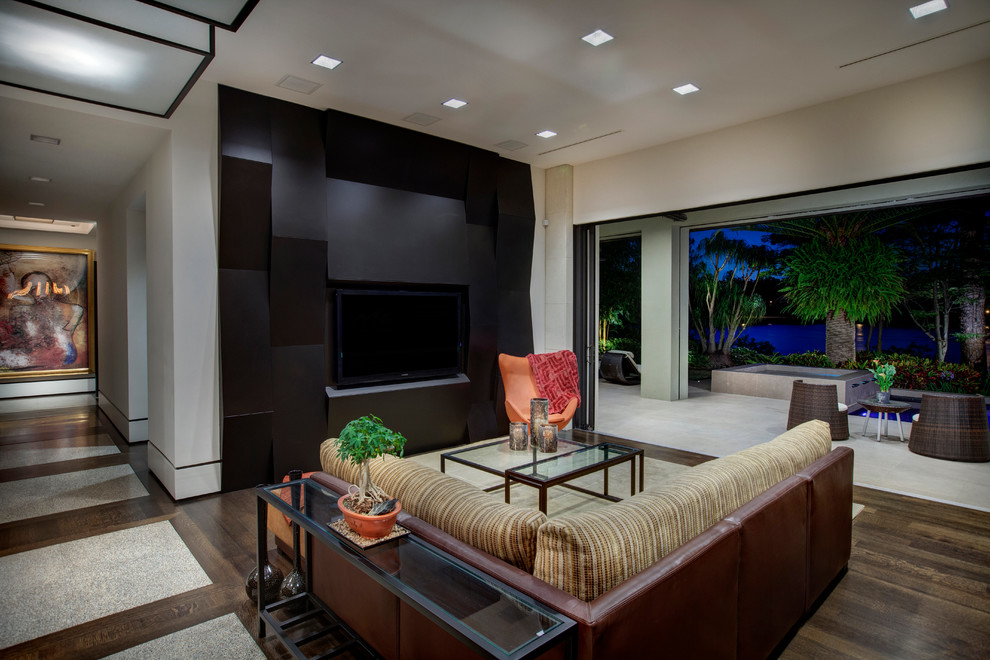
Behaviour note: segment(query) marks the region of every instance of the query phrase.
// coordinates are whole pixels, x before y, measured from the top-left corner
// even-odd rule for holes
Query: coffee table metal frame
[[[550,487],[559,485],[583,493],[611,501],[621,501],[621,498],[609,494],[609,484],[608,469],[624,462],[630,462],[630,495],[637,493],[636,460],[638,456],[639,492],[644,488],[644,450],[611,443],[589,445],[561,439],[557,445],[566,447],[564,451],[551,454],[539,453],[534,446],[525,452],[519,451],[519,464],[496,467],[461,457],[462,454],[509,443],[505,439],[441,454],[441,473],[446,471],[446,461],[452,461],[504,478],[504,484],[483,489],[487,492],[503,488],[506,503],[510,503],[510,488],[512,482],[519,482],[539,489],[539,511],[547,513],[547,491]],[[571,470],[566,470],[558,474],[551,474],[551,468],[566,459],[589,453],[599,453],[601,458]],[[598,471],[604,471],[604,493],[593,491],[567,482]]]
[[[900,417],[900,413],[911,409],[911,404],[891,400],[889,403],[882,403],[873,398],[856,401],[856,402],[868,411],[864,421],[863,436],[867,435],[868,426],[871,419],[869,413],[874,412],[878,413],[877,436],[877,442],[881,442],[881,422],[883,422],[883,435],[889,435],[889,416],[894,413],[898,423],[899,438],[901,442],[905,441],[902,424]]]
[[[258,638],[264,638],[269,625],[294,657],[306,658],[300,647],[334,630],[345,642],[317,657],[328,657],[351,647],[358,647],[371,657],[381,657],[313,594],[313,539],[317,539],[411,607],[483,657],[502,660],[531,660],[562,641],[566,658],[576,658],[576,622],[412,534],[387,542],[391,544],[415,544],[461,576],[460,589],[473,582],[478,588],[497,591],[512,599],[516,607],[532,613],[548,624],[527,642],[508,652],[456,617],[407,582],[402,577],[380,567],[360,549],[330,531],[327,524],[340,517],[335,501],[340,496],[308,478],[256,488],[258,521],[257,540],[258,575],[263,575],[263,564],[267,558],[267,516],[270,503],[278,513],[285,515],[305,533],[306,593],[271,604],[265,602],[264,588],[258,588]],[[296,640],[290,636],[289,629],[321,615],[331,622],[327,627]],[[273,614],[278,610],[296,604],[301,600],[307,603],[307,612],[280,621]],[[276,492],[290,487],[290,502],[285,502]],[[318,517],[327,519],[316,520],[309,514],[320,510]]]

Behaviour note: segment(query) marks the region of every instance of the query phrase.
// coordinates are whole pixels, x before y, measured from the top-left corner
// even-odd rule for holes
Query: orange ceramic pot
[[[338,507],[349,527],[356,533],[363,537],[375,539],[385,537],[392,531],[398,514],[401,510],[401,502],[397,502],[394,510],[387,514],[372,516],[355,513],[344,505],[344,500],[352,495],[343,495],[338,500]]]

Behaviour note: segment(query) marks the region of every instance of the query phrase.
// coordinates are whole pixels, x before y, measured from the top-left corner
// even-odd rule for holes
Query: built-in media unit
[[[331,339],[332,373],[338,389],[452,377],[464,373],[467,323],[465,317],[466,291],[458,289],[421,287],[347,287],[335,288],[331,298],[333,335]]]

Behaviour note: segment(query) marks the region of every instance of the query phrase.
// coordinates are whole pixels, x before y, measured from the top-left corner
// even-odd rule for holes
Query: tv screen
[[[399,382],[453,376],[463,372],[464,324],[462,310],[462,293],[454,291],[412,291],[337,289],[335,303],[336,326],[335,349],[337,385],[341,387]]]

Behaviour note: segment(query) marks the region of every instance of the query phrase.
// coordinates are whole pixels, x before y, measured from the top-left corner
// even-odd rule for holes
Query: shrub
[[[831,359],[825,354],[816,350],[800,353],[790,354],[784,357],[784,363],[788,365],[833,368],[834,365]]]
[[[981,383],[981,374],[969,366],[952,363],[939,363],[931,358],[902,353],[860,353],[856,360],[849,362],[845,367],[852,369],[869,369],[873,364],[873,358],[880,358],[883,362],[893,364],[897,372],[894,378],[893,387],[907,389],[963,393],[979,393],[987,387],[986,378]]]
[[[733,348],[744,348],[765,355],[772,355],[777,353],[775,347],[768,341],[759,341],[747,335],[742,335],[737,338],[733,344]]]
[[[761,363],[778,364],[783,363],[784,359],[779,353],[763,354],[744,346],[742,347],[734,346],[731,350],[731,356],[734,363],[739,364],[757,364]]]

